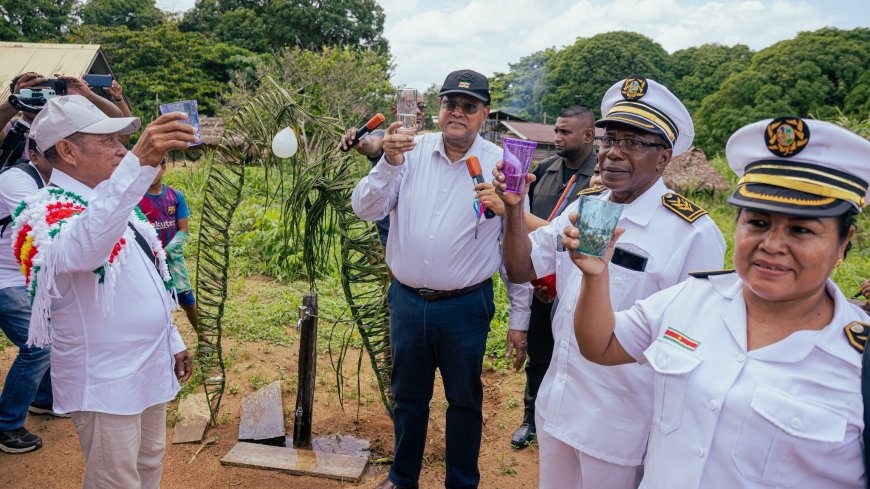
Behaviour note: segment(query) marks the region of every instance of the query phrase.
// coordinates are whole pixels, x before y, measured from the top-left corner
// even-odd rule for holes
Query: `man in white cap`
[[[583,199],[571,205],[547,226],[526,234],[521,194],[501,193],[506,205],[505,258],[510,280],[520,282],[556,273],[558,304],[554,315],[553,328],[555,347],[550,365],[541,385],[536,404],[536,424],[540,449],[540,487],[545,488],[591,488],[626,489],[636,487],[652,419],[652,371],[646,366],[601,367],[581,357],[573,331],[573,312],[582,277],[561,245],[560,232],[569,224],[568,215],[577,212]],[[703,209],[666,188],[661,175],[672,158],[690,147],[694,133],[691,117],[681,102],[663,85],[636,75],[614,84],[605,94],[601,108],[602,116],[595,124],[606,132],[596,139],[600,148],[598,161],[604,188],[580,191],[585,197],[609,200],[624,206],[618,225],[626,229],[609,268],[613,293],[612,302],[616,310],[626,309],[636,301],[687,278],[690,271],[721,268],[726,244],[716,225]],[[502,173],[495,171],[497,189],[504,190]]]
[[[171,286],[164,255],[154,230],[135,208],[154,179],[165,153],[195,140],[193,129],[179,121],[186,116],[179,113],[165,114],[150,124],[129,153],[118,139],[140,127],[139,118],[109,118],[82,96],[75,95],[51,99],[33,121],[31,136],[53,169],[49,186],[25,199],[13,215],[14,252],[21,264],[33,305],[28,343],[40,346],[51,344],[51,366],[54,412],[71,413],[87,463],[83,487],[159,488],[165,442],[165,403],[173,398],[192,370],[190,357],[169,315],[172,308]]]

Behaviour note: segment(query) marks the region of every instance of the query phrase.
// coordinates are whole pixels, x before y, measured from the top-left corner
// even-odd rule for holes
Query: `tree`
[[[299,47],[311,49],[318,49],[324,46],[343,46],[375,50],[381,53],[388,52],[388,43],[383,37],[384,11],[375,0],[263,0],[259,1],[241,0],[222,1],[214,0],[197,0],[193,9],[184,15],[181,25],[182,30],[188,32],[212,33],[216,39],[260,52],[279,50],[284,47]]]
[[[427,105],[426,116],[424,122],[424,129],[437,129],[436,124],[432,122],[431,116],[433,115],[437,116],[440,111],[440,96],[438,95],[440,91],[440,85],[433,83],[423,92],[424,101]],[[492,79],[490,83],[491,92],[492,94]]]
[[[269,48],[269,40],[264,35],[268,28],[262,17],[258,16],[254,10],[244,7],[239,7],[224,14],[215,28],[215,36],[217,40],[245,48],[257,52],[266,52]]]
[[[706,44],[701,46],[676,51],[671,56],[671,70],[676,81],[671,90],[684,104],[691,114],[699,109],[702,101],[705,97],[717,91],[724,82],[732,75],[743,71],[749,67],[752,53],[746,45],[737,45],[732,47],[713,44]]]
[[[789,115],[806,117],[811,114],[819,118],[828,118],[835,115],[837,107],[846,107],[848,116],[850,110],[858,110],[864,106],[860,96],[869,92],[863,86],[870,78],[865,76],[870,65],[870,29],[862,28],[847,30],[825,28],[816,31],[799,33],[794,39],[779,42],[754,54],[748,70],[731,75],[719,90],[704,99],[696,115],[696,144],[709,153],[721,151],[729,136],[741,126],[759,119]]]
[[[237,70],[252,70],[255,63],[255,55],[247,50],[211,40],[200,34],[192,33],[183,33],[172,23],[141,31],[132,31],[124,27],[79,26],[69,37],[68,42],[101,44],[103,49],[137,114],[148,118],[155,113],[157,99],[163,103],[172,101],[197,99],[201,115],[213,115],[222,104],[221,98],[227,87],[227,83]]]
[[[545,88],[544,77],[548,61],[558,52],[553,48],[549,48],[521,58],[518,62],[509,64],[509,73],[496,73],[492,78],[490,85],[493,101],[493,106],[513,113],[521,117],[534,120],[539,120],[544,112],[540,102]]]
[[[0,0],[0,40],[5,41],[48,42],[57,41],[63,36],[74,21],[71,15],[75,0]]]
[[[299,48],[288,48],[259,63],[256,70],[258,80],[264,80],[267,76],[284,86],[301,91],[305,96],[305,107],[315,114],[335,117],[356,125],[357,119],[367,118],[378,112],[388,114],[395,91],[389,80],[392,68],[387,59],[375,51],[325,47],[317,51],[311,51]],[[240,80],[233,84],[227,105],[227,110],[233,110],[258,92],[260,86]]]
[[[669,55],[659,44],[640,34],[628,32],[610,32],[587,38],[580,38],[572,45],[554,54],[544,66],[546,74],[537,90],[540,94],[536,99],[547,114],[555,114],[564,108],[576,105],[583,105],[597,111],[604,93],[614,83],[632,74],[638,74],[672,87],[673,77],[669,70]]]
[[[132,30],[140,30],[153,27],[164,21],[165,16],[156,6],[154,0],[90,0],[79,8],[78,14],[83,24],[96,25],[108,27],[126,27]]]

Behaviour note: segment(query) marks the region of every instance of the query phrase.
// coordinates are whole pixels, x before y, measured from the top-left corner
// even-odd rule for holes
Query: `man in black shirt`
[[[559,213],[578,198],[578,191],[588,187],[597,162],[597,154],[594,150],[594,113],[586,107],[577,106],[561,110],[554,127],[555,134],[554,139],[557,155],[541,162],[533,172],[536,177],[529,190],[529,200],[532,214],[541,219],[548,220]],[[551,319],[555,290],[554,276],[534,281],[535,294],[531,307],[531,315],[528,333],[528,362],[525,369],[527,381],[524,397],[525,412],[522,424],[513,434],[511,442],[512,446],[519,449],[526,447],[535,439],[536,432],[534,411],[537,392],[551,359],[554,343],[551,325]],[[549,291],[547,285],[549,280],[553,284]],[[559,202],[564,192],[565,198]]]

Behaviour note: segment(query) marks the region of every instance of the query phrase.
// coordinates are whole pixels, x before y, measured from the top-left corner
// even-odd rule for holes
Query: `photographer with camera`
[[[4,165],[22,158],[27,159],[29,154],[26,137],[31,122],[47,101],[55,96],[70,95],[81,95],[108,116],[114,118],[123,116],[122,112],[116,105],[92,91],[88,85],[80,78],[55,74],[53,80],[34,72],[26,72],[14,78],[10,85],[11,96],[0,104],[0,126],[4,127],[0,139],[5,143],[0,154],[0,161]],[[18,138],[15,142],[5,141],[10,132]],[[22,114],[18,120],[13,120],[18,113]],[[19,119],[26,124],[15,124]]]
[[[9,100],[5,100],[0,103],[0,127],[4,127],[0,134],[0,141],[4,142],[3,147],[3,152],[0,156],[2,162],[14,161],[20,158],[27,158],[28,150],[25,136],[37,112],[22,111],[13,105],[11,101],[14,97],[20,96],[22,90],[30,90],[40,86],[46,82],[47,78],[34,72],[27,72],[14,77],[10,84],[11,95]],[[6,141],[6,136],[11,132],[18,137],[16,141]],[[23,124],[15,124],[19,120],[23,121]],[[18,114],[22,114],[19,118],[15,119]]]

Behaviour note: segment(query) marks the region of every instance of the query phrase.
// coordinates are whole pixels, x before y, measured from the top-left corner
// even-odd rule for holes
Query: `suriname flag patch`
[[[700,342],[693,339],[678,330],[669,327],[664,334],[664,338],[674,343],[691,351],[696,350],[700,344]]]

